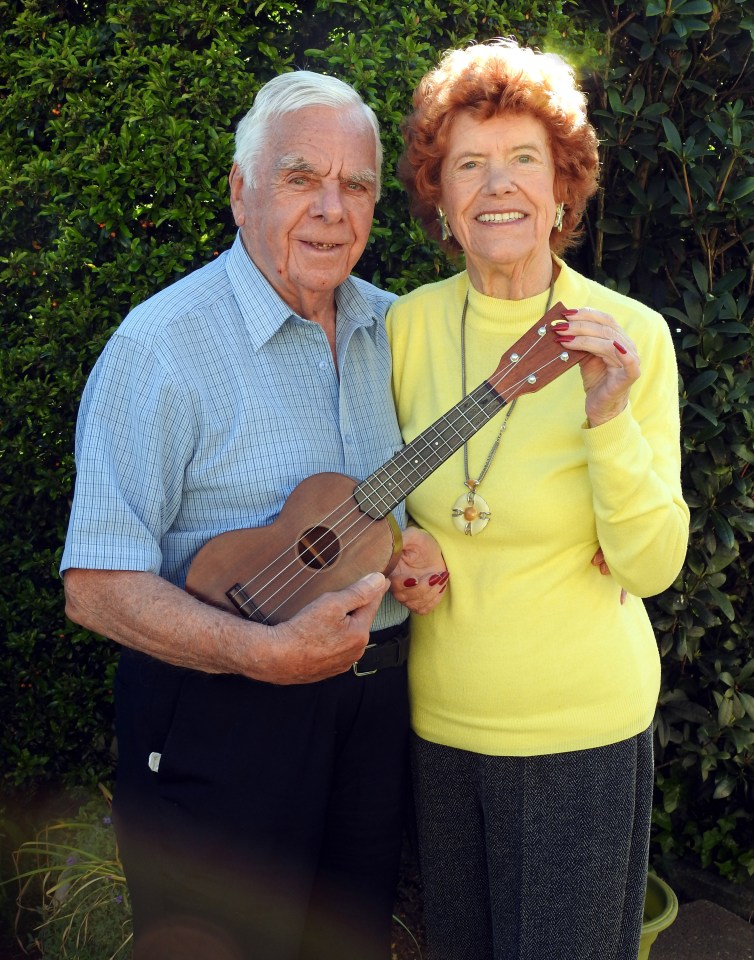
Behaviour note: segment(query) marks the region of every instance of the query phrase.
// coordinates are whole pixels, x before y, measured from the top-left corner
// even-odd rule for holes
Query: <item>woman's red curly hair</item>
[[[498,40],[445,52],[437,68],[425,74],[414,93],[413,110],[401,124],[406,147],[397,172],[410,197],[412,212],[434,240],[441,238],[436,212],[440,201],[440,174],[454,117],[461,111],[469,111],[481,121],[509,113],[533,115],[546,127],[554,163],[556,200],[565,204],[562,232],[553,230],[550,236],[550,248],[558,254],[575,243],[580,233],[579,225],[588,200],[597,190],[599,167],[597,135],[586,114],[586,98],[577,86],[572,68],[559,56],[541,53],[518,45],[513,39]],[[455,238],[445,242],[446,249],[457,252],[461,249]]]

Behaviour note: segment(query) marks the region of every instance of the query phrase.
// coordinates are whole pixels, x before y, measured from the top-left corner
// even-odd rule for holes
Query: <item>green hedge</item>
[[[416,81],[446,47],[509,33],[566,55],[583,74],[602,143],[603,187],[589,212],[586,241],[572,260],[576,267],[662,310],[674,333],[683,380],[684,481],[693,516],[689,560],[674,587],[649,604],[664,659],[664,683],[657,718],[657,843],[664,852],[692,856],[737,879],[753,871],[754,830],[743,812],[751,802],[754,731],[754,674],[752,576],[754,390],[751,377],[754,225],[754,118],[751,1],[635,0],[619,4],[467,0],[218,3],[211,0],[132,0],[126,2],[0,2],[4,41],[0,54],[0,392],[3,408],[0,418],[0,551],[3,558],[0,609],[8,637],[0,655],[0,750],[3,788],[28,792],[45,782],[88,783],[111,772],[113,646],[65,621],[57,568],[73,483],[73,425],[82,383],[108,336],[129,307],[225,248],[233,234],[225,179],[232,155],[232,130],[260,85],[279,71],[302,67],[333,73],[352,83],[376,110],[385,129],[385,191],[360,273],[399,292],[452,271],[452,267],[408,216],[406,200],[393,175],[400,146],[399,125]]]

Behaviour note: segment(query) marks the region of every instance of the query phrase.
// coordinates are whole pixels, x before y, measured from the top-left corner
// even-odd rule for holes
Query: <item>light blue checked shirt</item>
[[[231,250],[134,308],[114,334],[93,369],[81,401],[76,432],[76,487],[61,572],[70,567],[154,572],[182,588],[192,557],[209,538],[228,530],[267,525],[275,519],[294,486],[316,472],[336,471],[362,480],[403,446],[390,391],[390,354],[383,319],[394,296],[354,277],[336,289],[338,378],[325,333],[319,325],[294,315],[249,259],[238,234]],[[405,609],[387,595],[378,613],[373,629],[391,626],[405,618]]]

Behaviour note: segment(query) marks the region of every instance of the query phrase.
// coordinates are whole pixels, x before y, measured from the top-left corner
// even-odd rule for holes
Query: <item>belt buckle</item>
[[[363,677],[372,675],[378,672],[378,668],[372,670],[360,671],[358,668],[359,661],[357,661],[352,664],[352,669],[355,675],[359,677]],[[362,653],[362,657],[366,651],[378,645],[374,643],[371,643],[366,646],[363,655]]]

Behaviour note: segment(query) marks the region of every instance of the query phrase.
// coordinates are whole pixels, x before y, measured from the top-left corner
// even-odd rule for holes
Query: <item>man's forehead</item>
[[[367,157],[373,167],[376,148],[374,131],[364,115],[351,109],[344,111],[327,107],[305,107],[283,115],[269,131],[266,144],[269,158],[275,168],[289,167],[292,160],[303,167],[307,164],[315,167],[336,157],[350,160],[360,166],[367,165],[362,157]]]

